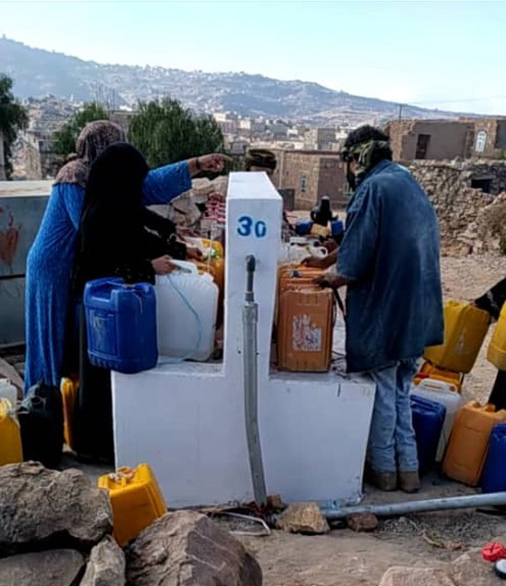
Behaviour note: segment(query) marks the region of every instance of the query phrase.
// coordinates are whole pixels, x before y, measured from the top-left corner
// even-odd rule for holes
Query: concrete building
[[[463,118],[456,121],[432,120],[412,120],[392,121],[387,126],[391,141],[394,159],[399,161],[426,160],[447,160],[459,157],[465,159],[475,157],[500,158],[506,150],[506,118]]]
[[[335,208],[342,208],[346,205],[348,198],[347,184],[344,165],[336,152],[322,151],[305,151],[285,150],[276,152],[278,163],[273,179],[274,184],[280,189],[293,189],[295,193],[294,198],[294,207],[298,210],[308,210],[315,206],[322,196],[328,196]]]
[[[213,113],[213,117],[221,129],[224,134],[236,134],[238,130],[238,120],[236,114],[226,113],[217,112]]]

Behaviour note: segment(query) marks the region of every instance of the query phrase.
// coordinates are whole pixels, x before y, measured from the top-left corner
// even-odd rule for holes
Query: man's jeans
[[[374,472],[394,472],[398,470],[403,472],[418,471],[417,451],[410,404],[410,386],[417,371],[417,360],[405,360],[387,368],[370,372],[375,382],[377,387],[369,441],[369,462]]]

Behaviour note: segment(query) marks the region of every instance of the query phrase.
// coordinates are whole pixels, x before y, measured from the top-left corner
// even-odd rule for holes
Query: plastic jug
[[[0,398],[0,466],[7,464],[22,462],[23,458],[21,434],[19,424],[15,414],[14,404],[5,398]]]
[[[0,379],[0,398],[4,398],[8,400],[14,407],[17,402],[17,390],[15,386],[11,383],[9,379]]]
[[[178,261],[173,261],[183,269],[166,276],[158,276],[155,287],[157,299],[157,325],[159,353],[163,356],[186,360],[206,361],[211,355],[214,349],[214,342],[216,325],[219,289],[209,274],[199,274],[197,268],[193,263]]]
[[[305,236],[310,234],[312,228],[313,222],[310,220],[304,220],[302,221],[298,221],[296,224],[295,229],[296,233],[300,236]]]
[[[98,487],[108,490],[113,511],[114,536],[119,545],[123,547],[131,540],[135,538],[147,527],[167,512],[167,508],[155,477],[147,464],[140,464],[136,469],[124,468],[119,469],[115,474],[106,475],[99,478]]]
[[[446,414],[441,435],[436,454],[436,462],[442,461],[444,454],[454,423],[457,414],[464,402],[463,398],[456,392],[455,386],[450,383],[428,378],[421,381],[419,385],[412,388],[412,394],[444,405],[446,409]]]
[[[470,402],[462,407],[456,418],[443,463],[443,472],[450,478],[471,486],[475,486],[479,484],[487,453],[491,432],[495,425],[506,422],[506,409],[496,412],[493,405],[480,406],[478,402]]]
[[[425,356],[429,361],[441,369],[464,373],[469,373],[473,366],[487,332],[490,321],[490,314],[469,304],[452,301],[448,301],[445,305],[445,340],[443,345],[427,348]]]
[[[413,420],[413,426],[415,431],[419,464],[419,473],[423,474],[429,471],[435,463],[437,450],[441,436],[446,413],[446,407],[440,403],[415,395],[411,395],[411,405]]]
[[[330,290],[315,289],[287,290],[279,295],[277,334],[277,352],[279,369],[302,372],[325,372],[329,370],[331,361],[334,303],[334,296]]]
[[[78,393],[79,385],[78,381],[67,378],[62,380],[61,388],[63,405],[64,425],[64,439],[66,444],[72,449],[74,448],[74,415],[75,407],[78,397]]]
[[[85,288],[84,299],[88,340],[88,352],[90,360],[94,365],[128,374],[132,374],[153,368],[158,360],[156,333],[156,301],[154,289],[149,283],[139,283],[127,286],[121,278],[107,278],[88,282]]]
[[[504,304],[490,344],[488,350],[487,359],[501,371],[506,371],[506,304]]]
[[[469,304],[452,301],[448,301],[445,305],[444,317],[445,321],[445,333],[443,345],[426,348],[425,358],[439,368],[462,373],[469,373],[473,367],[487,332],[490,321],[490,314]]]
[[[464,374],[445,370],[439,368],[426,361],[422,366],[419,372],[414,379],[414,384],[416,385],[420,384],[422,380],[429,378],[433,380],[438,380],[450,384],[451,390],[455,390],[459,393],[461,393],[464,379]]]
[[[501,424],[494,427],[491,434],[488,453],[482,479],[482,491],[486,493],[501,492],[506,491],[506,424]]]

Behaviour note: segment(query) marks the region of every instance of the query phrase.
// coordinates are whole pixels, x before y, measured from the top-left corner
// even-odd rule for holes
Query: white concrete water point
[[[134,467],[140,463],[151,464],[170,508],[253,501],[253,494],[245,427],[244,407],[242,311],[246,284],[246,257],[253,254],[258,262],[255,277],[255,300],[258,304],[258,379],[260,435],[268,494],[280,494],[285,502],[312,500],[325,504],[334,500],[343,504],[357,503],[361,497],[363,468],[374,399],[374,386],[368,377],[339,375],[333,372],[323,374],[283,373],[270,369],[271,340],[277,284],[277,256],[281,235],[282,200],[264,173],[233,173],[230,178],[227,206],[224,360],[222,364],[201,364],[189,362],[162,366],[136,375],[113,374],[114,433],[117,465]]]

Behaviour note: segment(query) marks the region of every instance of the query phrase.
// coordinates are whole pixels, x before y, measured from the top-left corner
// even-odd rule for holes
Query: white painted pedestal
[[[242,347],[242,310],[246,280],[245,258],[250,254],[256,256],[255,297],[259,307],[258,339],[259,411],[260,433],[268,494],[280,494],[285,502],[308,500],[354,503],[360,499],[363,467],[374,398],[374,386],[367,377],[341,377],[334,374],[307,374],[271,372],[269,365],[277,276],[277,254],[280,237],[282,200],[264,173],[236,173],[231,175],[227,205],[227,233],[225,343],[223,365],[187,363],[165,366],[135,375],[113,374],[114,425],[117,466],[133,466],[144,461],[152,466],[169,506],[173,508],[253,500],[244,418]]]

